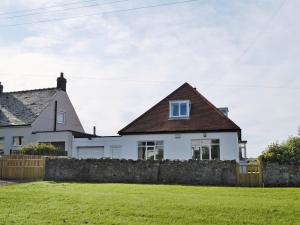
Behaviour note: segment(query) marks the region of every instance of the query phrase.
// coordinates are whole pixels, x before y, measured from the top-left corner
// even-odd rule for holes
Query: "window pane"
[[[192,159],[195,160],[200,160],[200,147],[192,147],[193,151],[193,154]]]
[[[18,145],[22,145],[23,139],[23,137],[21,136],[16,136],[14,137],[13,138],[13,145],[18,146]]]
[[[147,148],[143,147],[138,147],[138,159],[143,160],[147,159],[145,157],[145,149]]]
[[[150,160],[154,160],[155,158],[155,150],[153,149],[149,149],[148,147],[147,152],[147,159]]]
[[[202,149],[202,160],[208,160],[209,158],[209,147],[207,146],[203,146]]]
[[[164,155],[163,156],[164,152],[163,141],[147,141],[145,142],[138,142],[138,159],[149,160],[162,160]]]
[[[58,112],[57,115],[57,123],[63,124],[64,122],[65,124],[65,112]]]
[[[211,144],[211,140],[209,139],[203,139],[205,140],[201,140],[201,145],[204,146],[209,146]]]
[[[13,137],[13,145],[17,145],[17,137]]]
[[[211,142],[213,144],[219,144],[219,139],[212,139]]]
[[[152,141],[148,142],[147,141],[147,146],[154,146],[156,144]]]
[[[163,158],[163,147],[161,147],[157,149],[156,161],[157,160],[162,160]]]
[[[146,142],[138,142],[138,146],[140,147],[144,147],[146,144]]]
[[[211,159],[214,160],[220,160],[220,146],[218,145],[214,145],[216,146],[211,146]]]
[[[177,103],[173,103],[171,104],[172,108],[172,116],[179,116],[179,104]]]
[[[181,103],[180,106],[180,116],[187,116],[187,104],[185,103]]]

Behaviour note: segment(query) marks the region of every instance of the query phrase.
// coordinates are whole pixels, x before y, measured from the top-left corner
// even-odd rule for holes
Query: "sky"
[[[248,156],[254,157],[260,154],[270,143],[283,140],[292,135],[296,135],[300,122],[300,15],[298,11],[300,7],[300,1],[284,0],[247,0],[243,1],[207,0],[187,1],[183,0],[48,0],[0,0],[0,81],[4,86],[4,91],[12,91],[56,86],[56,79],[62,71],[68,80],[67,91],[86,131],[92,133],[92,127],[97,126],[97,135],[114,135],[122,128],[185,82],[189,83],[205,96],[217,107],[229,107],[229,117],[242,128],[243,139],[248,141]]]

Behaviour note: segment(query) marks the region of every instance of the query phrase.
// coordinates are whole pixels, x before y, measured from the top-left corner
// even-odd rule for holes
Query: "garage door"
[[[93,158],[97,158],[97,159],[105,157],[104,156],[104,147],[102,146],[98,146],[96,147],[78,147],[78,158],[82,159]]]

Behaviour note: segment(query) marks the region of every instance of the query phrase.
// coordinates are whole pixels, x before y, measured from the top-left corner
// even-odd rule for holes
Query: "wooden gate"
[[[45,164],[45,157],[41,156],[21,155],[7,155],[9,156],[4,156],[0,157],[0,179],[21,180],[25,179],[30,180],[37,180],[42,179],[44,178]]]
[[[238,164],[237,165],[237,182],[239,186],[256,187],[261,187],[262,185],[262,179],[261,166],[259,162],[254,162],[256,163]]]

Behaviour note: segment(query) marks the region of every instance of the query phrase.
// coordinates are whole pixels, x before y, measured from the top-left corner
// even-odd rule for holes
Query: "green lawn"
[[[99,184],[67,183],[38,182],[0,187],[0,224],[22,224],[26,225],[35,224],[39,225],[50,224],[132,224],[140,225],[145,224],[186,224],[216,224],[220,225],[227,224],[233,225],[238,224],[288,224],[295,225],[300,224],[300,189],[294,188],[267,188],[263,189],[255,188],[215,187],[168,185],[145,185],[123,184]]]

